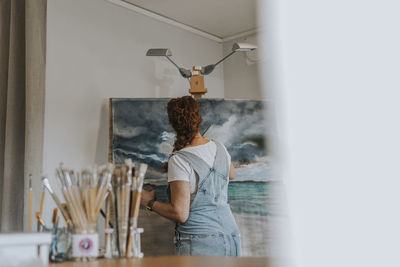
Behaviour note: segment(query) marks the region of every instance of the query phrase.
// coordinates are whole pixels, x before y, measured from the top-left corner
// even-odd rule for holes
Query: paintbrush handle
[[[90,221],[91,223],[95,223],[97,218],[95,218],[96,201],[97,187],[93,187],[89,189],[90,207],[89,214],[90,212]]]
[[[103,189],[99,190],[99,192],[96,200],[95,215],[94,213],[95,217],[96,218],[97,218],[99,213],[104,199],[107,192],[107,188],[106,187]]]
[[[113,190],[114,192],[114,203],[115,221],[116,239],[118,254],[119,257],[121,257],[120,243],[119,240],[119,233],[118,212],[118,193],[117,186],[114,186]]]
[[[138,218],[139,214],[140,206],[141,196],[141,192],[138,191],[136,194],[135,199],[134,207],[134,211],[133,218]]]
[[[57,214],[55,226],[57,230],[59,223],[59,218],[60,218]]]
[[[45,190],[43,190],[41,195],[40,210],[40,212],[39,210],[41,217],[43,214],[43,210],[45,195]]]
[[[105,251],[109,250],[108,249],[109,244],[108,239],[108,234],[107,230],[109,229],[109,222],[110,204],[110,197],[107,197],[105,205],[106,212],[105,217],[105,227],[104,225],[105,231]]]
[[[82,196],[83,204],[85,209],[87,220],[90,220],[90,216],[89,209],[90,211],[89,194],[89,189],[83,189],[82,192]]]
[[[73,199],[74,202],[76,207],[79,214],[79,216],[84,224],[88,223],[87,222],[87,218],[86,218],[84,209],[82,205],[82,201],[80,195],[79,189],[75,186],[74,186],[70,188],[70,189]]]
[[[29,189],[29,232],[32,232],[32,189]]]
[[[126,206],[126,189],[124,186],[121,191],[121,208],[120,213],[121,223],[123,224],[124,222]]]
[[[58,207],[62,214],[64,218],[64,219],[69,226],[71,225],[71,220],[70,220],[68,215],[64,208],[63,207],[59,199],[56,194],[50,192],[51,195],[54,201]]]
[[[133,212],[134,202],[134,192],[131,188],[131,190],[129,190],[129,204],[128,221],[128,228],[127,245],[126,254],[128,258],[128,253],[130,253],[130,241],[128,241],[132,238],[130,236],[131,234],[131,228],[133,224],[133,220],[132,216],[134,211]]]
[[[40,226],[44,227],[45,225],[44,221],[43,221],[42,217],[41,217],[39,212],[36,212],[36,217],[40,225]]]
[[[126,246],[128,227],[128,219],[126,213],[127,206],[126,199],[127,192],[126,191],[126,187],[124,184],[121,189],[120,202],[121,203],[119,213],[120,217],[119,221],[120,225],[119,229],[120,239],[120,245],[121,253],[122,255],[126,254]]]
[[[110,226],[109,227],[110,212],[110,208],[111,200],[110,202],[110,197],[111,196],[107,197],[105,205],[106,210],[105,217],[105,229],[109,228]]]
[[[129,233],[127,243],[126,254],[126,258],[130,258],[131,256],[131,249],[132,237],[132,233],[130,230]]]
[[[52,219],[52,223],[55,224],[57,216],[58,208],[54,208],[53,211]],[[40,216],[42,216],[41,213]]]
[[[79,211],[78,211],[74,201],[72,197],[72,195],[68,188],[64,188],[64,195],[67,202],[67,205],[70,212],[72,216],[73,223],[81,229],[82,229],[84,224],[81,217],[79,215]]]

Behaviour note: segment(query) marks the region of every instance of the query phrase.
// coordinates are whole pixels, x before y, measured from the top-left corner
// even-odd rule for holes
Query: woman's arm
[[[234,167],[232,163],[230,165],[229,175],[229,179],[231,180],[235,179],[236,173],[235,167]]]
[[[187,220],[189,215],[190,197],[190,185],[188,181],[174,181],[170,183],[171,193],[171,203],[164,203],[157,201],[154,202],[152,206],[152,210],[160,215],[164,217],[172,220],[176,222],[183,223]],[[149,192],[150,191],[143,190],[141,204],[146,206],[149,200],[154,199],[154,190]]]

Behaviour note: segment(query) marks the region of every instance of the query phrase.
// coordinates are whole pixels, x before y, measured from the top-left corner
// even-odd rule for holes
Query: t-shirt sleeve
[[[228,166],[230,166],[231,162],[231,157],[225,146],[226,145],[221,144],[223,148],[226,153],[228,162]]]
[[[176,181],[180,180],[181,181],[186,181],[190,182],[191,167],[189,163],[183,159],[178,155],[174,155],[169,159],[168,164],[168,182]]]

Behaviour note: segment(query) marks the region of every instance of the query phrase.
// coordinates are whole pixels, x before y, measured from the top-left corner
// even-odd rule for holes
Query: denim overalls
[[[239,231],[227,201],[227,194],[229,174],[229,167],[225,150],[219,142],[215,142],[217,147],[214,165],[210,168],[206,162],[197,156],[187,151],[177,151],[170,156],[177,154],[187,161],[198,175],[199,179],[197,193],[190,207],[189,217],[185,223],[177,223],[175,234],[175,254],[180,255],[204,255],[227,256],[240,256],[241,252]]]

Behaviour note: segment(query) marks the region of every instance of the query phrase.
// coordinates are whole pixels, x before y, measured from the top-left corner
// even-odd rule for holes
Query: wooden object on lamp
[[[204,88],[204,76],[200,73],[201,67],[199,67],[193,66],[192,71],[192,75],[190,79],[190,83],[191,87],[189,90],[189,93],[193,95],[195,99],[201,98],[202,96],[203,95],[208,92],[206,88]]]

